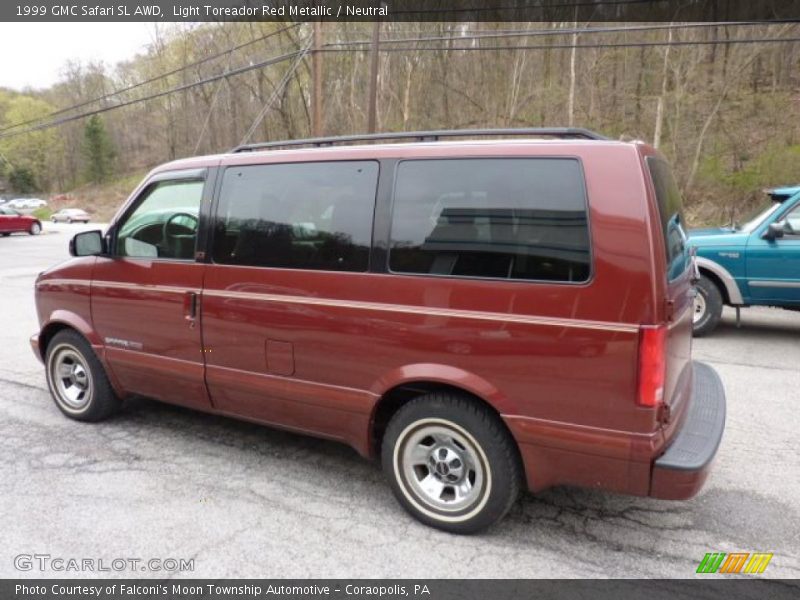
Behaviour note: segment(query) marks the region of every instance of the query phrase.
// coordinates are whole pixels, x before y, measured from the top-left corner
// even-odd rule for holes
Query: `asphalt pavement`
[[[451,577],[691,577],[706,552],[767,552],[775,554],[762,577],[800,578],[800,329],[800,313],[769,309],[743,310],[741,328],[736,329],[733,311],[726,310],[723,324],[711,338],[694,340],[694,357],[713,365],[722,377],[728,397],[728,423],[714,469],[702,493],[691,501],[669,502],[565,487],[523,497],[504,521],[484,534],[468,537],[449,535],[420,525],[404,513],[393,498],[379,468],[345,446],[143,400],[130,401],[119,416],[100,424],[84,424],[65,419],[49,398],[42,367],[30,350],[28,338],[37,328],[32,285],[38,272],[66,258],[69,235],[87,226],[46,224],[44,235],[0,237],[0,538],[0,577],[120,576],[167,577]],[[78,564],[80,570],[52,570],[54,559],[93,560],[93,570],[81,571],[88,563],[55,563],[63,568]],[[174,569],[176,563],[148,563],[149,559],[193,561],[193,571]]]

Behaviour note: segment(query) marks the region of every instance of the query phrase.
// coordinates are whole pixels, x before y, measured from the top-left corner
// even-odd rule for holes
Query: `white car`
[[[18,199],[13,199],[6,204],[7,207],[18,209],[38,209],[47,206],[47,202],[45,200],[34,198],[16,198]]]
[[[53,223],[60,222],[65,222],[69,223],[78,222],[88,223],[90,219],[90,215],[85,211],[81,209],[71,208],[65,208],[51,215],[51,219]]]

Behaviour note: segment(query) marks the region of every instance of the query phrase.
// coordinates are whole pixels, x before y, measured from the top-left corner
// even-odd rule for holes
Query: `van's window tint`
[[[689,265],[689,254],[687,250],[686,237],[682,224],[682,198],[669,166],[664,160],[648,156],[647,162],[654,188],[665,241],[665,249],[668,272],[668,279],[672,280],[681,275]]]
[[[159,182],[148,189],[134,210],[119,227],[117,238],[117,255],[122,256],[145,258],[164,258],[189,260],[194,258],[198,224],[198,215],[204,185],[204,181],[188,180]]]
[[[301,163],[231,167],[225,171],[215,224],[213,258],[217,262],[225,264],[344,271],[367,271],[379,164],[374,161],[348,162]]]
[[[399,165],[394,198],[389,267],[395,272],[474,277],[575,282],[586,281],[590,275],[590,248],[585,191],[581,167],[577,160],[558,158],[470,159],[404,161]]]

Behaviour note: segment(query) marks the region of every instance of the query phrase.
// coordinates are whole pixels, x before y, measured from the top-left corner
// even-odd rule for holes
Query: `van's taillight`
[[[638,394],[637,399],[637,404],[644,407],[654,408],[663,403],[666,366],[666,326],[640,329],[639,350]]]

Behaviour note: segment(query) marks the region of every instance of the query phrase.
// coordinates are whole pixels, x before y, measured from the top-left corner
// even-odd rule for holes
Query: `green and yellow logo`
[[[720,573],[729,574],[734,574],[743,573],[754,574],[763,573],[773,556],[773,553],[706,553],[695,572],[702,574]]]

